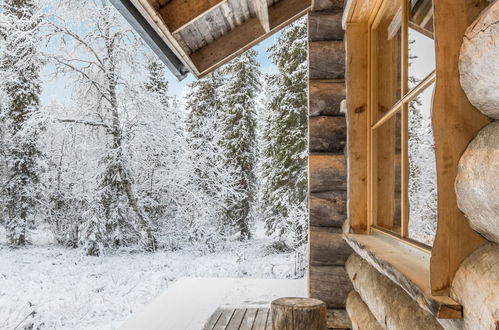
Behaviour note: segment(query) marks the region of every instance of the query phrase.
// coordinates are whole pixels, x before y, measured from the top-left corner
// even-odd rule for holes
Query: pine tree
[[[225,66],[223,71],[226,76],[227,83],[223,85],[222,96],[224,109],[222,113],[223,137],[221,142],[225,158],[225,166],[231,174],[229,185],[235,188],[234,193],[228,196],[225,202],[225,221],[238,229],[241,239],[251,239],[250,225],[251,221],[250,210],[255,197],[255,182],[256,148],[256,115],[257,99],[260,88],[260,76],[259,65],[256,58],[258,53],[254,50],[249,50],[238,57]]]
[[[274,45],[269,48],[270,58],[277,66],[279,70],[277,74],[268,76],[266,83],[266,104],[265,123],[263,129],[262,163],[259,168],[262,174],[261,209],[261,215],[266,221],[267,234],[276,233],[283,239],[290,234],[293,248],[297,248],[296,244],[300,245],[307,241],[303,237],[307,227],[306,199],[307,193],[307,57],[307,28],[306,21],[302,19],[283,31]]]
[[[215,226],[218,233],[222,234],[226,233],[226,224],[222,220],[225,201],[227,196],[233,193],[232,187],[227,185],[230,176],[229,172],[225,167],[225,156],[221,148],[221,142],[223,135],[221,121],[222,101],[220,95],[220,90],[223,80],[223,75],[216,71],[191,84],[186,104],[187,115],[186,126],[190,157],[192,164],[192,173],[190,183],[203,204],[199,217]],[[194,237],[201,237],[205,235],[199,232],[207,229],[197,225],[190,234]]]
[[[6,101],[1,115],[5,129],[4,136],[5,140],[4,151],[6,162],[6,181],[2,193],[6,216],[5,223],[10,244],[16,246],[25,245],[27,241],[27,228],[29,223],[34,223],[39,207],[38,200],[41,194],[41,187],[39,177],[40,170],[39,162],[42,155],[38,146],[39,129],[34,121],[39,110],[39,98],[41,91],[40,72],[43,61],[39,51],[40,41],[40,31],[42,20],[40,9],[36,0],[5,0],[0,23],[0,38],[2,42],[3,53],[0,62],[1,79],[0,86],[6,96]]]

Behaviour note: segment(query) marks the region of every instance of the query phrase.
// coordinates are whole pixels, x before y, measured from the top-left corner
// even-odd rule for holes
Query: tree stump
[[[271,305],[272,321],[272,330],[326,330],[326,325],[327,309],[325,303],[319,300],[311,298],[279,298],[281,299],[274,300]]]

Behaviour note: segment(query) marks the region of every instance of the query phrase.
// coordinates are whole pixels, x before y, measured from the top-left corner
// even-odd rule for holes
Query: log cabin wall
[[[347,217],[347,180],[345,152],[346,138],[346,120],[340,106],[345,97],[345,55],[344,32],[341,23],[343,11],[343,1],[319,0],[314,2],[309,17],[309,150],[309,211],[310,216],[309,257],[309,293],[311,297],[325,301],[329,309],[337,315],[342,313],[351,284],[345,269],[345,262],[352,251],[342,238],[342,227]],[[343,324],[330,324],[329,327],[341,328],[350,326]]]

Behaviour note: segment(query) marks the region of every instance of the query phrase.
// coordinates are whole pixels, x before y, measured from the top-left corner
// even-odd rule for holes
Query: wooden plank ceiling
[[[214,70],[307,13],[310,9],[312,0],[131,0],[158,32],[165,42],[178,56],[196,77],[201,77]]]

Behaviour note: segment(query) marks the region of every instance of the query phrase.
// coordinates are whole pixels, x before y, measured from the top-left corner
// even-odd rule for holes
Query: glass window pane
[[[375,98],[377,106],[373,117],[375,121],[383,116],[386,112],[390,110],[395,103],[401,99],[401,47],[402,43],[401,22],[401,8],[399,0],[386,0],[383,5],[384,5],[375,23],[375,27],[373,31],[373,35],[375,58],[375,65],[374,69],[376,80],[377,89],[375,91]]]
[[[375,162],[375,178],[374,191],[376,203],[375,221],[376,225],[399,234],[401,233],[401,112],[399,111],[383,124],[374,131],[375,153],[376,157]]]
[[[410,10],[408,26],[409,62],[408,74],[409,78],[409,89],[414,88],[418,83],[435,70],[435,46],[433,34],[433,8],[431,0],[408,0],[408,5]]]
[[[437,182],[434,143],[431,116],[431,108],[434,85],[431,85],[410,103],[408,107],[408,126],[409,184],[408,190],[409,202],[409,224],[408,228],[409,238],[416,240],[427,245],[432,246],[436,231],[437,217]]]

